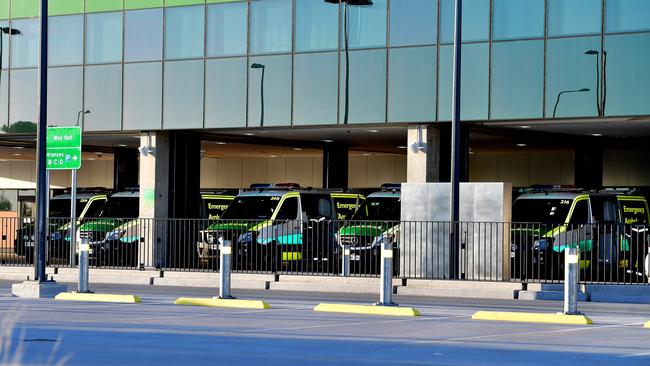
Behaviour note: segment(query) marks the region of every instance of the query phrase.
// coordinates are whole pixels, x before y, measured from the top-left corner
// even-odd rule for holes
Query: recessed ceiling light
[[[370,156],[374,154],[368,153],[362,153],[363,156]]]
[[[127,145],[125,144],[117,144],[118,147],[127,147]]]
[[[19,149],[17,150],[24,149],[24,147],[20,146],[15,146],[14,149]]]
[[[94,161],[97,159],[92,157],[91,158],[87,158],[89,159],[87,160]]]
[[[335,141],[331,139],[325,139],[321,141],[324,141],[322,142],[331,143]]]
[[[228,143],[220,141],[219,141],[215,141],[217,142],[214,142],[214,144],[220,145],[224,145]]]
[[[372,130],[368,130],[368,132],[373,133],[378,133],[381,131],[374,129],[370,129]]]
[[[517,143],[516,146],[519,147],[525,147],[528,145],[524,143]]]
[[[532,126],[527,125],[523,125],[521,126],[520,127],[520,128],[524,129],[528,129]]]
[[[252,136],[256,135],[253,133],[247,132],[243,134],[246,136]]]
[[[11,155],[16,156],[20,156],[23,154],[17,153],[13,153]]]
[[[304,148],[300,148],[296,147],[297,148],[293,148],[292,150],[297,151],[302,151],[303,149]]]
[[[273,154],[269,156],[272,158],[275,158],[279,156]]]
[[[599,137],[603,135],[600,133],[594,133],[590,135],[597,137]]]
[[[398,148],[396,149],[407,149],[407,146],[401,145],[396,147]]]
[[[202,149],[201,148],[200,153],[204,153],[207,151]]]

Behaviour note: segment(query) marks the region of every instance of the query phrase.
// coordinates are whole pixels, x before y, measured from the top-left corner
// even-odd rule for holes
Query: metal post
[[[570,315],[579,314],[577,307],[578,285],[578,269],[579,257],[577,248],[573,247],[565,248],[565,272],[564,295],[564,313]]]
[[[219,298],[224,299],[232,299],[231,292],[231,281],[232,259],[232,241],[228,240],[224,240],[223,237],[219,237],[220,251],[220,272],[219,278],[220,282],[219,287]]]
[[[69,263],[72,268],[76,265],[76,228],[77,214],[76,210],[77,190],[77,170],[71,170],[71,219],[69,232],[70,234],[70,238],[69,251],[70,259]],[[65,242],[65,237],[63,239]]]
[[[381,255],[382,264],[381,271],[380,300],[377,305],[390,306],[398,305],[392,301],[392,296],[393,288],[392,284],[393,270],[393,244],[388,241],[385,241],[382,246]]]
[[[47,209],[48,187],[46,175],[46,143],[47,121],[47,79],[48,51],[47,45],[48,33],[48,0],[41,0],[40,15],[40,51],[39,74],[39,118],[37,130],[37,173],[36,212],[37,220],[36,227],[37,231],[36,240],[38,257],[35,263],[35,277],[37,281],[42,282],[47,280],[45,272],[45,252],[47,236],[46,232],[47,226]]]
[[[78,293],[90,293],[89,286],[89,272],[88,263],[90,246],[89,243],[89,238],[85,237],[80,238],[79,251],[79,274]]]
[[[458,278],[459,254],[459,232],[458,228],[459,214],[459,191],[461,150],[461,133],[460,129],[461,107],[461,55],[462,33],[462,0],[455,0],[455,16],[454,49],[453,84],[453,94],[452,105],[453,113],[452,118],[451,155],[452,161],[451,165],[450,214],[450,225],[449,278],[454,279]]]
[[[349,277],[350,275],[350,257],[351,253],[350,246],[349,244],[344,244],[343,246],[342,267],[341,275],[344,277]]]

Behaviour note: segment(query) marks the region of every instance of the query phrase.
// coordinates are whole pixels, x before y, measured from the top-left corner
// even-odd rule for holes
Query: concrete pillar
[[[580,188],[591,189],[601,188],[603,184],[603,147],[592,141],[590,143],[585,141],[577,143],[575,150],[575,185]]]
[[[140,183],[140,215],[142,235],[145,239],[140,251],[140,263],[147,267],[165,267],[171,264],[180,265],[177,260],[181,255],[186,263],[192,263],[190,256],[195,252],[192,247],[194,237],[198,232],[197,226],[188,221],[184,222],[174,219],[191,218],[199,218],[201,205],[200,196],[200,138],[198,134],[181,131],[164,132],[158,131],[141,135],[139,179]]]
[[[114,153],[114,181],[113,188],[117,191],[122,191],[129,187],[133,187],[138,185],[138,149],[117,148]]]
[[[414,125],[409,126],[408,131],[407,158],[407,182],[412,183],[439,182],[449,182],[450,178],[451,154],[451,127],[449,123],[436,123],[438,124]],[[461,149],[462,168],[460,176],[461,181],[469,181],[469,127],[461,127],[461,142],[463,146]]]
[[[349,151],[348,147],[340,144],[329,143],[324,146],[323,153],[323,188],[337,188],[348,189],[348,177]]]

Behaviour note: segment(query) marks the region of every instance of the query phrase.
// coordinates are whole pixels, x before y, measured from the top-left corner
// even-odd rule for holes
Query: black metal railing
[[[394,272],[396,277],[420,279],[440,279],[457,278],[476,281],[533,282],[551,283],[564,281],[564,250],[571,246],[578,248],[581,281],[593,283],[634,284],[648,284],[650,231],[647,226],[614,224],[557,224],[478,222],[457,222],[458,243],[450,243],[450,222],[416,221],[260,220],[142,219],[108,218],[86,218],[77,222],[76,245],[71,247],[72,237],[69,218],[49,218],[48,222],[47,265],[53,267],[76,267],[78,243],[89,244],[90,267],[97,268],[134,269],[156,269],[170,271],[194,271],[211,272],[219,270],[219,245],[224,241],[231,242],[233,253],[233,271],[241,273],[266,273],[327,276],[341,276],[347,262],[350,276],[373,277],[380,274],[381,248],[386,242],[393,246]],[[18,218],[0,218],[0,266],[26,266],[34,264],[34,219]],[[450,266],[450,258],[458,258],[457,266]],[[450,274],[451,268],[457,268],[458,273]]]

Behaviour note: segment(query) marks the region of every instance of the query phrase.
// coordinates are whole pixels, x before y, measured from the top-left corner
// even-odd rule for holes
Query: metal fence
[[[650,229],[645,226],[610,224],[584,224],[580,225],[527,223],[455,222],[460,236],[455,251],[450,251],[450,222],[293,220],[229,220],[86,218],[77,224],[76,245],[71,247],[70,218],[50,218],[48,222],[47,265],[51,267],[76,267],[78,243],[82,242],[90,245],[90,266],[96,268],[139,269],[155,269],[171,271],[219,271],[219,245],[228,240],[233,247],[233,272],[334,276],[342,275],[371,277],[380,275],[381,247],[387,242],[393,246],[394,272],[396,277],[423,279],[450,279],[450,268],[458,268],[455,278],[477,281],[562,282],[564,270],[563,251],[569,247],[577,247],[580,257],[580,277],[583,282],[623,284],[648,284]],[[0,218],[0,266],[25,266],[34,264],[34,219],[14,218]],[[450,266],[450,258],[458,258],[457,266]]]

